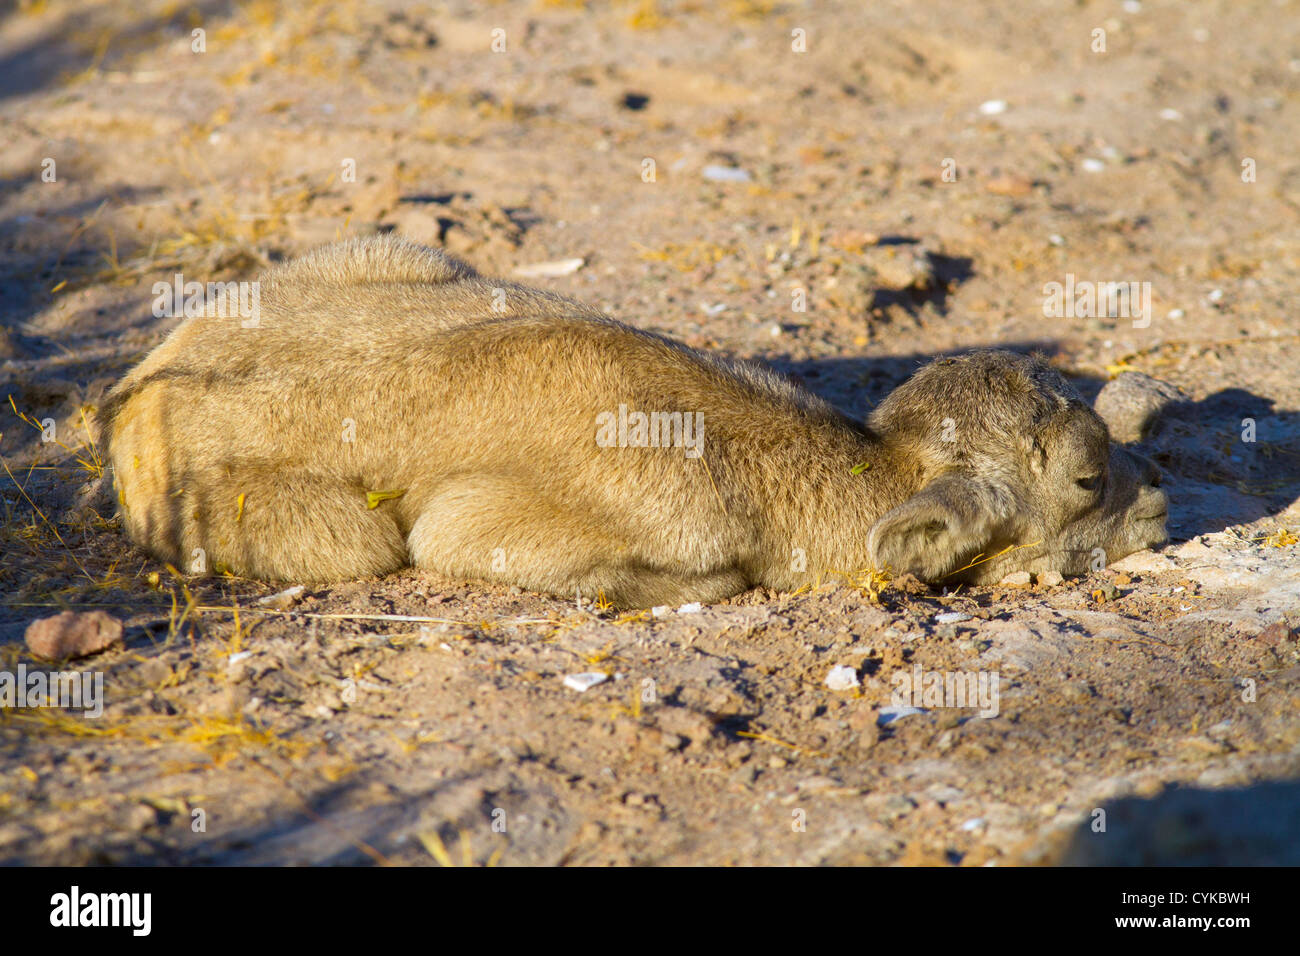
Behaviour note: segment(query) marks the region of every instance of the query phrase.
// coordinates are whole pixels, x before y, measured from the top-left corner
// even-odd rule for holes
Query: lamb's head
[[[991,583],[1014,571],[1083,573],[1138,550],[1164,543],[1167,497],[1159,487],[1159,472],[1151,462],[1111,442],[1106,425],[1057,371],[1042,362],[1005,352],[984,351],[931,363],[893,392],[874,412],[869,423],[890,451],[891,462],[909,472],[910,497],[882,516],[871,528],[868,545],[877,565],[937,583]]]

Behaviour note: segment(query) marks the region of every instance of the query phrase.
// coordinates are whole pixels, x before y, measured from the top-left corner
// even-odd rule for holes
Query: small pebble
[[[908,716],[925,713],[924,709],[908,706],[896,707],[882,707],[878,713],[877,724],[882,727]]]
[[[825,680],[826,685],[832,690],[839,691],[850,690],[860,685],[855,668],[848,666],[837,666],[832,668]]]
[[[883,811],[887,819],[894,820],[907,815],[918,806],[916,802],[901,794],[895,794],[887,799],[883,805]]]
[[[568,675],[563,680],[564,686],[581,693],[607,680],[609,675],[599,672],[586,672]]]
[[[518,267],[514,271],[515,275],[528,278],[551,278],[569,275],[579,270],[586,263],[584,258],[571,258],[532,264]]]
[[[934,619],[937,624],[951,624],[971,620],[971,615],[963,612],[944,612],[936,615]]]
[[[1224,736],[1230,731],[1232,722],[1231,718],[1217,723],[1210,727],[1205,731],[1205,735],[1211,739],[1215,739]]]
[[[1030,194],[1033,190],[1034,185],[1032,180],[1022,176],[1012,175],[1002,175],[989,180],[985,183],[984,190],[994,195],[1013,196],[1024,196]]]
[[[159,812],[153,807],[142,803],[136,805],[127,811],[124,820],[127,829],[137,831],[144,830],[159,823]]]
[[[293,586],[275,594],[257,600],[258,605],[276,609],[285,610],[291,607],[301,599],[305,592],[305,585]]]
[[[1008,103],[1004,100],[990,100],[983,103],[979,106],[979,112],[984,115],[997,115],[1005,112],[1008,107]]]
[[[1103,603],[1117,599],[1121,594],[1118,588],[1110,582],[1104,582],[1090,593],[1097,603]]]
[[[1019,588],[1027,588],[1031,586],[1032,580],[1029,571],[1018,571],[1006,576],[999,582],[999,586]]]
[[[703,174],[706,179],[723,182],[748,182],[753,178],[745,169],[716,165],[706,165],[703,170]]]

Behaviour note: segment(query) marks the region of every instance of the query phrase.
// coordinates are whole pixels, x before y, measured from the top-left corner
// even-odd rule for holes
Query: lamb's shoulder
[[[347,240],[318,248],[298,258],[272,268],[263,277],[264,291],[268,297],[295,296],[322,286],[329,286],[335,291],[351,287],[381,284],[442,284],[472,278],[477,274],[471,267],[446,255],[440,250],[420,245],[395,235],[387,234]]]
[[[486,276],[437,249],[426,247],[392,235],[350,240],[326,246],[267,271],[261,278],[261,327],[270,332],[269,339],[286,336],[320,336],[332,340],[392,343],[490,322],[511,319],[597,318],[600,314],[584,304],[555,293],[524,286],[506,279]]]

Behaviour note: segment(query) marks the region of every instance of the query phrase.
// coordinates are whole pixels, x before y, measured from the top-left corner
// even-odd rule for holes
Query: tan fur
[[[791,590],[827,571],[883,566],[943,582],[992,580],[1015,569],[1085,571],[1095,547],[1109,560],[1163,540],[1165,501],[1149,464],[1109,444],[1104,424],[1050,368],[1010,353],[984,352],[931,364],[894,392],[864,426],[769,371],[709,355],[620,323],[568,299],[482,276],[434,251],[382,236],[328,247],[270,272],[262,281],[260,322],[250,329],[231,318],[188,318],[112,391],[102,415],[127,532],[146,551],[186,569],[200,552],[209,566],[268,580],[324,582],[391,572],[409,564],[462,578],[515,583],[534,590],[605,597],[623,606],[718,600],[756,584]],[[701,455],[691,458],[683,447],[600,447],[597,415],[635,411],[702,414]],[[1094,495],[1074,482],[1108,469],[1106,483]],[[975,557],[1026,544],[1002,557],[962,570]]]

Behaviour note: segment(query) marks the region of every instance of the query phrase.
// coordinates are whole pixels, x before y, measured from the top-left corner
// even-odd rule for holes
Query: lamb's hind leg
[[[129,491],[126,497],[128,520],[139,525],[137,540],[156,554],[188,571],[228,569],[239,575],[277,581],[328,582],[385,574],[407,565],[405,542],[396,522],[383,506],[368,510],[364,490],[345,487],[338,479],[236,466],[205,471],[203,477],[181,475],[166,496],[155,494],[147,501],[131,501]]]
[[[639,607],[695,601],[714,602],[744,590],[748,583],[743,573],[735,568],[695,570],[668,556],[651,556],[597,515],[579,514],[554,502],[538,490],[509,479],[472,478],[459,480],[441,487],[415,520],[408,538],[411,564],[453,577],[513,584],[537,591],[594,598],[601,596],[620,607]]]

